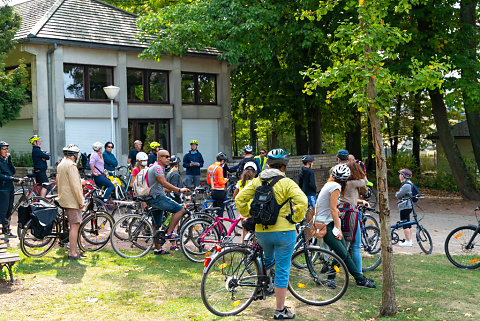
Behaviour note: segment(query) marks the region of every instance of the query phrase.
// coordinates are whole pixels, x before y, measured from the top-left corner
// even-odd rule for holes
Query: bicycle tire
[[[288,288],[294,297],[303,302],[310,305],[321,306],[332,304],[340,299],[345,293],[348,287],[349,277],[347,266],[339,256],[334,253],[316,246],[310,246],[305,249],[299,250],[292,255],[292,262],[300,263],[291,266]],[[297,266],[305,266],[303,269]]]
[[[221,241],[221,236],[215,226],[209,234],[205,236],[205,239],[216,243],[209,243],[201,242],[200,238],[203,233],[214,224],[210,221],[202,219],[194,219],[185,224],[181,230],[180,235],[180,247],[183,253],[187,258],[189,260],[196,263],[203,263],[205,256],[215,245]]]
[[[209,311],[218,316],[229,316],[238,314],[247,308],[254,299],[258,288],[258,277],[261,273],[260,266],[256,259],[250,260],[251,252],[245,248],[238,247],[227,249],[215,256],[206,269],[203,275],[201,283],[201,295],[203,303]]]
[[[480,243],[480,235],[478,232],[472,242],[470,248],[466,248],[472,238],[476,230],[476,226],[470,225],[468,226],[464,226],[458,227],[451,231],[446,238],[445,243],[445,252],[448,259],[452,264],[460,268],[469,269],[475,269],[480,267]],[[458,255],[454,253],[458,251]]]
[[[98,251],[104,248],[108,243],[110,239],[110,235],[113,228],[114,222],[113,218],[109,214],[105,212],[98,212],[90,215],[83,220],[79,228],[78,243],[79,247],[82,251],[89,252],[93,252]]]
[[[374,226],[378,228],[379,228],[379,226],[378,222],[376,218],[369,214],[363,214],[363,216],[365,220],[365,226]]]
[[[362,236],[364,245],[364,253],[362,256],[362,272],[372,271],[376,269],[380,265],[381,261],[381,246],[380,231],[378,227],[372,226],[365,226],[365,236],[362,232]]]
[[[115,252],[122,257],[127,258],[137,258],[142,257],[148,253],[153,247],[154,232],[151,223],[140,215],[134,214],[129,214],[116,221],[112,229],[110,236],[111,245]]]
[[[419,225],[417,227],[416,236],[417,242],[421,250],[426,254],[431,254],[433,250],[433,245],[431,237],[429,233],[423,226]]]
[[[20,236],[20,246],[21,250],[26,256],[31,257],[41,257],[48,253],[52,249],[55,244],[57,239],[57,235],[60,230],[60,226],[56,218],[53,223],[53,224],[51,233],[45,237],[41,239],[37,238],[33,235],[31,227],[33,222],[34,221],[30,220],[22,231],[22,233]]]

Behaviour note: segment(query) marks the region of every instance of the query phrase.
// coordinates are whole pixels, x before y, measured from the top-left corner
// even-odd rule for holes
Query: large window
[[[149,146],[151,142],[155,141],[160,143],[162,148],[169,150],[170,149],[169,126],[169,120],[165,119],[129,119],[128,131],[129,135],[129,149],[133,149],[133,143],[135,140],[139,140],[143,142],[144,149],[142,150],[148,153],[150,150]]]
[[[103,87],[113,85],[113,68],[111,67],[64,64],[64,96],[66,100],[96,101],[103,100],[108,100],[108,98],[104,92]]]
[[[182,73],[182,103],[199,104],[216,104],[216,76],[213,74],[187,73]]]
[[[168,94],[168,73],[164,71],[160,71],[136,69],[127,69],[127,83],[128,101],[131,102],[154,103],[169,103]]]

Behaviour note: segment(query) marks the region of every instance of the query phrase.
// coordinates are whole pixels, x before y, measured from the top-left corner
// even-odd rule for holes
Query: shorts
[[[36,183],[40,184],[48,182],[48,178],[46,174],[46,170],[38,169],[40,170],[34,170],[34,172],[36,175]]]
[[[410,221],[410,214],[412,211],[412,209],[405,209],[400,211],[400,220],[403,221]],[[403,224],[403,229],[411,228],[411,224],[405,224],[404,226]]]
[[[172,213],[176,213],[182,210],[184,208],[183,207],[173,200],[165,195],[158,195],[153,199],[148,202],[149,205],[157,209],[158,209]]]
[[[69,223],[73,224],[78,223],[79,225],[82,221],[82,211],[79,209],[67,208],[65,210]]]

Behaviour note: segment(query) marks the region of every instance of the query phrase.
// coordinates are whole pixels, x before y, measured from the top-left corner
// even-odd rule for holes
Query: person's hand
[[[363,205],[366,207],[370,207],[370,204],[365,200],[363,200]]]
[[[18,179],[20,180],[14,183],[18,184],[21,184],[25,181],[23,179]]]
[[[181,188],[180,187],[179,192],[185,194],[191,191],[189,190],[191,189],[185,188]]]
[[[343,237],[341,230],[338,235],[334,237],[338,240],[342,240],[342,236]]]
[[[192,167],[194,166],[194,163],[192,161],[189,166]]]
[[[82,204],[80,204],[80,209],[83,209],[84,207],[84,205]]]
[[[6,156],[7,158],[11,156],[10,152],[9,154],[8,152]]]

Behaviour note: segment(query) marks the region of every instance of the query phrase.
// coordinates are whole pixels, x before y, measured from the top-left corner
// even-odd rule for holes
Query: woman
[[[345,164],[338,164],[333,169],[330,177],[327,182],[321,190],[317,199],[315,221],[323,221],[327,226],[327,232],[324,237],[324,241],[346,264],[349,271],[355,279],[357,286],[369,288],[376,288],[372,280],[365,278],[358,269],[348,253],[341,229],[341,224],[339,216],[339,211],[337,207],[338,200],[342,190],[345,190],[346,182],[350,175],[350,168]],[[334,284],[329,286],[334,286]]]
[[[104,144],[105,149],[103,152],[104,168],[111,172],[115,170],[118,165],[118,161],[113,153],[114,144],[112,142],[108,142]]]
[[[90,157],[90,167],[94,180],[94,181],[97,186],[106,188],[104,195],[104,201],[107,205],[109,197],[114,188],[113,184],[108,178],[103,175],[104,167],[104,161],[102,152],[103,146],[100,142],[95,142],[92,146],[93,152]]]
[[[368,181],[365,174],[359,164],[352,162],[345,163],[349,167],[351,175],[348,179],[342,196],[341,197],[339,206],[338,206],[342,213],[342,231],[344,234],[345,241],[351,243],[352,254],[352,258],[356,266],[358,271],[362,272],[361,240],[360,227],[359,223],[361,218],[358,214],[357,208],[357,204],[361,204],[365,206],[369,206],[368,202],[359,198],[359,188],[364,194],[366,191],[366,185]]]
[[[235,198],[240,191],[254,179],[257,171],[257,164],[253,162],[249,162],[245,164],[244,170],[241,175],[240,180],[237,182],[235,191],[234,192],[233,196],[234,200]]]
[[[133,191],[133,184],[138,173],[147,166],[148,162],[148,155],[144,152],[138,152],[136,156],[136,163],[131,173],[130,186]]]

